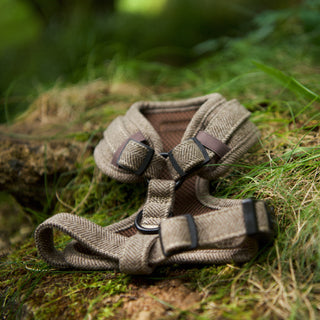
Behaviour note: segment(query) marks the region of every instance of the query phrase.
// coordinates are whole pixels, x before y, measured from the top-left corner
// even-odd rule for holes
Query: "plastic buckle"
[[[119,167],[125,169],[138,175],[141,175],[147,168],[154,154],[154,149],[153,149],[149,146],[143,143],[133,139],[129,139],[123,148],[116,162]],[[147,153],[139,168],[136,170],[134,170],[120,163],[120,160],[123,152],[130,141],[133,141],[139,144],[147,149]]]

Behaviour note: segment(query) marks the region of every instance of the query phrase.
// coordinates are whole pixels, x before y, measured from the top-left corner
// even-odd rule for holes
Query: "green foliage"
[[[290,0],[259,2],[251,0],[237,0],[231,4],[220,1],[211,2],[206,0],[196,1],[167,1],[160,13],[154,16],[114,11],[108,7],[109,1],[71,1],[67,2],[2,0],[8,6],[2,8],[3,21],[15,18],[14,28],[3,25],[1,38],[13,40],[17,45],[11,48],[5,39],[2,44],[7,48],[2,55],[0,47],[0,67],[2,76],[0,80],[0,122],[10,122],[29,105],[35,96],[58,83],[63,85],[81,81],[90,81],[99,77],[112,81],[114,61],[119,69],[133,59],[161,62],[161,67],[166,68],[163,63],[171,65],[184,65],[194,61],[210,53],[223,53],[223,49],[230,41],[241,37],[254,28],[253,21],[259,11],[286,6]],[[270,37],[275,34],[282,34],[281,39],[288,30],[288,26],[281,31],[282,24],[270,22],[272,28],[265,34]],[[312,15],[313,7],[301,6],[306,9],[304,16]],[[288,11],[287,16],[298,16],[293,9]],[[291,27],[297,23],[286,23]],[[135,73],[135,79],[142,75]],[[15,41],[15,37],[19,37],[19,41]],[[270,12],[266,17],[272,17]],[[265,28],[263,23],[259,28]],[[24,20],[19,21],[21,15]]]
[[[263,64],[256,61],[252,62],[261,70],[275,79],[282,85],[287,88],[294,93],[302,96],[312,101],[316,101],[320,102],[320,96],[304,86],[294,78],[286,75],[282,72],[279,70]]]
[[[19,248],[10,257],[10,263],[3,263],[1,267],[2,276],[4,277],[0,284],[1,293],[0,295],[1,311],[0,316],[9,319],[22,316],[25,312],[21,306],[28,301],[32,301],[29,307],[36,319],[60,319],[63,312],[67,318],[91,317],[92,311],[100,317],[107,314],[112,315],[112,310],[121,305],[121,299],[112,300],[112,296],[118,295],[127,291],[127,287],[130,277],[128,276],[111,272],[89,272],[51,271],[40,261],[35,260],[35,250],[33,241],[30,241]],[[11,283],[16,283],[12,287]],[[81,296],[81,300],[77,299]]]
[[[0,57],[4,52],[4,51],[13,47],[18,47],[29,42],[34,40],[39,34],[41,24],[39,20],[29,6],[20,0],[1,0],[0,3]]]

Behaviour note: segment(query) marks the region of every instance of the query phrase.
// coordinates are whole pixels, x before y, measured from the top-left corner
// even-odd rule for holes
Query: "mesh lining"
[[[174,216],[186,214],[199,215],[208,212],[213,212],[211,208],[204,206],[198,201],[195,191],[195,184],[196,176],[194,176],[184,181],[181,187],[177,190],[176,195],[175,201],[173,209],[173,214]]]
[[[152,113],[144,114],[147,119],[152,125],[158,133],[162,141],[163,145],[164,151],[167,152],[174,148],[174,147],[180,143],[184,133],[190,121],[196,112],[196,110],[192,110],[188,111],[184,110],[182,111],[169,112],[157,113]]]
[[[137,233],[137,229],[133,226],[132,226],[127,229],[122,230],[117,232],[118,234],[128,237],[130,237],[136,234]]]

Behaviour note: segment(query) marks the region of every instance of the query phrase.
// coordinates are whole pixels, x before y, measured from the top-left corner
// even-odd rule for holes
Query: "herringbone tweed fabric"
[[[250,113],[235,100],[227,101],[219,94],[213,94],[202,97],[172,102],[138,102],[131,107],[125,116],[119,117],[110,124],[94,152],[95,159],[98,166],[105,174],[124,182],[148,181],[148,191],[145,203],[136,213],[128,218],[107,227],[101,227],[88,220],[75,215],[64,213],[53,216],[38,226],[35,233],[36,244],[40,254],[46,262],[56,267],[98,270],[115,269],[132,274],[150,274],[156,266],[173,264],[245,262],[252,258],[257,252],[259,243],[269,241],[273,238],[273,225],[269,210],[262,201],[222,199],[215,198],[209,194],[209,181],[225,175],[229,169],[257,140],[259,134],[257,129],[249,120]],[[57,229],[67,234],[74,239],[61,252],[55,248],[53,240],[53,229]]]

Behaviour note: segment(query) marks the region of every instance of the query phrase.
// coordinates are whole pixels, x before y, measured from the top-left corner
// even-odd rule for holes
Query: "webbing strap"
[[[58,214],[39,225],[35,233],[36,244],[43,259],[55,267],[64,268],[72,267],[86,269],[111,269],[116,268],[127,273],[136,274],[149,274],[157,265],[165,263],[167,259],[174,261],[182,255],[187,256],[196,254],[197,250],[209,249],[215,249],[226,253],[241,247],[247,237],[247,231],[244,217],[246,210],[243,204],[198,216],[193,218],[197,233],[197,245],[192,247],[192,228],[186,227],[186,216],[179,216],[162,220],[160,234],[152,234],[148,235],[137,233],[130,237],[122,236],[106,227],[103,228],[88,220],[71,214]],[[254,203],[258,229],[256,234],[263,240],[268,239],[273,232],[269,225],[268,212],[262,201]],[[53,229],[57,229],[69,235],[78,242],[73,242],[62,251],[58,251],[54,246],[53,239]]]
[[[229,247],[227,248],[238,247],[244,236],[249,235],[259,237],[264,240],[270,237],[272,230],[270,223],[269,213],[263,201],[254,201],[248,199],[252,205],[249,209],[247,205],[248,201],[245,199],[241,205],[216,211],[198,216],[193,217],[193,222],[194,226],[190,225],[190,215],[180,216],[167,219],[161,222],[160,229],[162,249],[167,256],[175,252],[194,247],[194,239],[197,239],[197,247],[202,248],[210,247],[214,246],[218,248]],[[256,221],[256,229],[254,233],[248,229],[248,216],[252,221]]]
[[[84,218],[72,214],[64,213],[60,213],[48,219],[37,227],[35,234],[35,240],[40,254],[47,262],[56,267],[62,268],[66,268],[70,267],[69,263],[66,261],[65,256],[54,247],[53,236],[53,230],[56,229],[68,235],[79,242],[82,246],[98,255],[114,259],[118,258],[120,250],[119,248],[125,243],[126,237],[110,232],[106,229]]]
[[[146,177],[153,176],[149,173],[155,174],[150,168],[154,167],[157,162],[163,162],[163,155],[167,160],[167,165],[172,178],[178,180],[185,177],[185,176],[206,164],[214,158],[219,159],[229,152],[230,148],[225,144],[205,131],[200,131],[196,136],[180,143],[168,153],[156,154],[152,148],[145,143],[146,139],[141,132],[138,132],[129,137],[118,149],[115,153],[112,159],[112,164],[121,168],[129,171],[137,175],[142,175],[144,172]]]
[[[127,138],[124,142],[116,151],[113,156],[111,164],[115,166],[126,170],[139,176],[143,174],[148,178],[158,176],[165,164],[165,162],[162,156],[155,153],[154,149],[148,145],[147,141],[143,134],[139,131]]]
[[[175,180],[182,178],[196,170],[200,168],[214,159],[217,161],[230,151],[230,148],[224,143],[208,133],[204,131],[201,131],[194,137],[184,141],[171,150],[168,154],[167,164],[172,178]]]
[[[162,220],[168,217],[171,213],[175,197],[175,182],[172,180],[153,179],[149,181],[147,197],[145,204],[144,204],[139,223],[139,226],[144,228],[147,230],[150,228],[158,228],[161,221]]]

